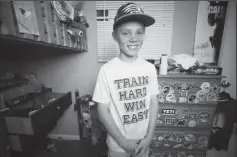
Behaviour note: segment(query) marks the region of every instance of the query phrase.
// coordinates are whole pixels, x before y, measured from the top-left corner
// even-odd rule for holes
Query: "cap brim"
[[[155,19],[152,17],[148,15],[144,14],[129,14],[127,15],[126,15],[120,18],[115,22],[113,28],[114,26],[114,28],[120,24],[125,23],[123,22],[133,21],[137,21],[143,23],[145,27],[147,27],[153,25],[155,23]]]

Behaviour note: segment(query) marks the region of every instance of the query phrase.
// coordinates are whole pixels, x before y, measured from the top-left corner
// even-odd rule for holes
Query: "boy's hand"
[[[138,146],[139,140],[135,140],[127,139],[125,140],[123,140],[120,144],[123,149],[128,153],[131,155],[134,155],[135,150]]]
[[[148,148],[150,144],[151,140],[147,139],[149,138],[146,138],[142,139],[135,150],[136,157],[140,157],[144,155],[148,150]]]

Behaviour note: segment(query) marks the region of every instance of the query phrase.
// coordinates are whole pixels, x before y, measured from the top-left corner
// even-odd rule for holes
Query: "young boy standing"
[[[107,144],[109,149],[108,154],[109,157],[128,157],[133,156],[144,157],[148,157],[149,150],[149,146],[151,142],[155,127],[158,113],[158,106],[157,95],[159,92],[157,78],[157,73],[154,65],[138,57],[138,52],[142,46],[145,35],[145,28],[155,23],[155,20],[152,16],[146,15],[140,7],[134,3],[128,3],[121,6],[118,10],[114,20],[113,33],[112,33],[114,40],[118,43],[120,50],[120,55],[117,57],[111,60],[102,66],[99,72],[93,96],[93,100],[98,103],[98,111],[100,119],[107,131]]]

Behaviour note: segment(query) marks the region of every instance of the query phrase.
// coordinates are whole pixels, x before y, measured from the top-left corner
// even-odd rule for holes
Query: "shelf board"
[[[173,103],[171,102],[158,102],[160,106],[161,105],[165,105],[163,106],[168,105],[174,105],[178,106],[182,105],[183,106],[190,106],[194,105],[192,106],[196,105],[194,106],[199,105],[204,107],[209,106],[216,106],[219,101],[211,101],[207,102],[203,102],[195,103],[186,102],[182,103],[178,102]]]
[[[225,76],[217,75],[197,75],[193,74],[195,75],[189,74],[172,74],[167,75],[158,75],[158,78],[180,78],[195,79],[201,78],[206,79],[211,79],[218,78],[216,79],[225,78]]]
[[[16,50],[21,51],[19,50],[28,51],[36,51],[40,49],[40,51],[47,51],[47,53],[51,53],[49,52],[54,51],[60,53],[75,53],[86,52],[86,50],[82,50],[75,48],[67,47],[60,45],[53,44],[47,43],[40,41],[36,41],[34,40],[21,38],[10,35],[6,35],[0,34],[0,47],[1,51],[0,53],[4,53],[4,51],[9,51]]]

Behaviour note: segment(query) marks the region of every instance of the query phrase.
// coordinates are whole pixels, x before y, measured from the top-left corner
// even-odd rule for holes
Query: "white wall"
[[[230,88],[228,90],[228,94],[229,92],[231,96],[236,99],[236,2],[232,1],[230,1],[228,5],[228,7],[226,17],[225,26],[223,36],[221,49],[219,63],[220,66],[223,67],[223,75],[227,77],[227,79],[231,84]]]
[[[187,54],[192,55],[193,51],[194,42],[195,36],[196,25],[198,6],[198,1],[177,1],[175,2],[174,11],[173,32],[171,50],[171,55],[178,54]]]

